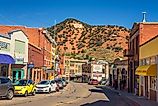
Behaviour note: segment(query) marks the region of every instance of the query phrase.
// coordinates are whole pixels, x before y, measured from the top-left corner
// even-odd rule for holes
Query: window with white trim
[[[150,58],[150,64],[156,64],[156,56],[154,56]]]

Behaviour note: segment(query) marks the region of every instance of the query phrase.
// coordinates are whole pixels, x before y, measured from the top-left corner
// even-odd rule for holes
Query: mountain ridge
[[[51,36],[54,37],[55,36],[58,46],[59,54],[62,55],[70,55],[74,57],[80,57],[80,59],[89,58],[103,59],[109,62],[111,62],[115,60],[117,58],[123,58],[123,50],[127,48],[128,41],[129,37],[130,29],[126,28],[122,26],[112,25],[90,25],[73,18],[69,18],[55,25],[48,28],[47,29],[50,33],[51,31]]]

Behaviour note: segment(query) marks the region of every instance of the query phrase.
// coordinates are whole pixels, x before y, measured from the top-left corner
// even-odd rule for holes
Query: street
[[[120,95],[118,93],[106,88],[107,87],[102,86],[98,86],[96,87],[92,85],[89,85],[85,83],[78,83],[70,82],[67,86],[67,87],[60,91],[60,92],[48,94],[36,94],[36,96],[21,97],[16,97],[12,100],[6,100],[4,99],[0,100],[0,106],[39,106],[37,105],[44,106],[99,106],[106,106],[104,105],[111,106],[136,106],[136,104],[132,101],[127,98]]]

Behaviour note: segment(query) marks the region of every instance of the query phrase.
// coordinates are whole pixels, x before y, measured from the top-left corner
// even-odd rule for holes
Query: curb
[[[134,100],[127,96],[125,97],[132,101],[135,105],[133,106],[141,106],[138,102]]]

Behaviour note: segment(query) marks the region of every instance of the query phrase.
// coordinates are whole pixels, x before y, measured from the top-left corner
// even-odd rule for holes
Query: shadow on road
[[[88,90],[91,91],[93,93],[103,93],[109,100],[109,101],[105,99],[106,100],[99,100],[92,103],[87,103],[80,106],[139,106],[139,105],[127,98],[121,95],[117,92],[107,88],[108,87],[102,86],[96,86],[96,88],[90,89]]]
[[[94,89],[89,89],[89,91],[97,93],[104,93],[102,89],[98,89],[92,88]]]
[[[106,102],[110,102],[108,101],[103,100],[99,100],[97,101],[96,101],[92,103],[87,103],[79,106],[105,106]]]

